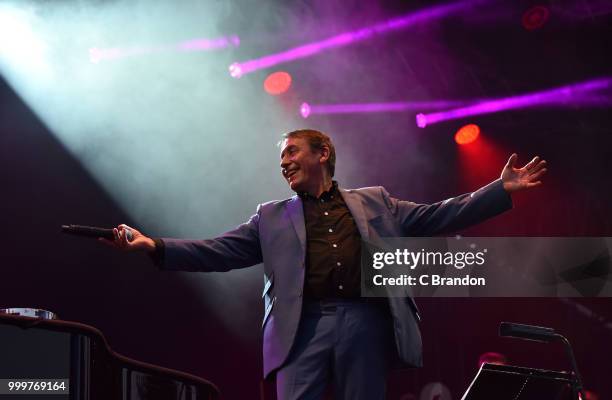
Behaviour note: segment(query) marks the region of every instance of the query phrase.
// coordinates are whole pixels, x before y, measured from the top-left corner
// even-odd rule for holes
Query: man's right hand
[[[101,238],[98,239],[114,247],[127,251],[144,251],[151,252],[155,251],[155,242],[150,238],[146,236],[139,231],[124,224],[121,224],[113,229],[114,236],[114,240],[110,240]],[[128,241],[128,231],[131,232],[131,239]]]

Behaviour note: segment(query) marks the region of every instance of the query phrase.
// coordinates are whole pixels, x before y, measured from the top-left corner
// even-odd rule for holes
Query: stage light
[[[0,71],[4,70],[3,73],[9,73],[8,69],[14,68],[29,74],[33,77],[47,77],[53,74],[46,59],[48,47],[43,38],[36,34],[35,27],[32,23],[33,19],[31,15],[33,8],[29,7],[18,8],[9,4],[0,4]]]
[[[238,63],[234,63],[229,66],[229,68],[230,76],[234,78],[240,78],[243,74],[241,65]]]
[[[421,128],[425,128],[427,125],[427,120],[426,116],[422,113],[420,113],[416,115],[416,122],[418,127]]]
[[[554,107],[573,107],[581,105],[596,106],[608,106],[612,98],[612,94],[604,91],[612,87],[612,78],[608,77],[537,92],[504,98],[479,101],[472,105],[440,112],[426,114],[422,113],[417,115],[417,126],[422,128],[443,121],[516,109],[547,106]]]
[[[82,1],[75,7],[72,1],[0,0],[0,73],[6,96],[21,98],[18,109],[32,110],[16,117],[30,119],[36,126],[28,136],[33,147],[50,142],[57,150],[56,155],[69,161],[82,180],[115,206],[129,220],[146,231],[164,231],[187,237],[211,236],[247,219],[255,205],[269,194],[285,189],[285,183],[276,177],[261,180],[261,170],[278,168],[277,153],[270,145],[278,140],[277,134],[287,130],[288,118],[261,119],[263,115],[277,116],[287,111],[282,102],[261,101],[262,90],[259,85],[237,85],[223,71],[233,59],[215,38],[225,37],[215,22],[227,17],[223,2],[186,2],[183,8],[171,2],[154,2],[143,15],[141,2],[111,1]],[[224,330],[246,341],[244,319],[226,316],[244,315],[240,301],[227,300],[229,291],[238,298],[256,282],[261,271],[253,269],[204,281],[190,279],[185,290],[196,293],[194,302],[225,310],[214,319]],[[230,196],[225,193],[242,193],[245,181],[259,183],[247,196]],[[243,152],[246,145],[251,156],[237,159],[227,156]],[[185,212],[202,207],[214,211],[200,214]],[[210,174],[205,171],[231,169],[231,174]],[[227,46],[237,46],[239,39],[228,37]],[[206,189],[218,187],[217,196],[208,196]],[[200,32],[196,35],[174,38],[181,32]],[[221,307],[211,292],[220,293],[217,299],[225,299]],[[222,202],[225,213],[215,212]],[[186,40],[197,36],[211,38]],[[43,136],[47,131],[53,139]]]
[[[291,75],[288,73],[283,71],[279,71],[271,74],[265,79],[264,84],[264,88],[267,93],[273,95],[279,95],[285,92],[290,88],[292,81]]]
[[[240,44],[240,38],[236,35],[231,35],[231,36],[212,39],[198,38],[185,41],[174,46],[176,49],[184,51],[196,51],[209,50],[220,49],[230,47],[238,47]]]
[[[121,50],[116,48],[100,49],[94,47],[89,49],[89,58],[92,63],[96,64],[104,60],[110,60],[119,58],[123,55]]]
[[[431,109],[440,109],[459,106],[466,104],[464,101],[448,101],[442,100],[440,101],[421,101],[399,102],[375,103],[355,103],[333,104],[323,104],[309,105],[309,110],[308,115],[313,114],[340,114],[363,113],[401,112],[416,110]]]
[[[462,127],[457,131],[455,135],[455,139],[456,143],[460,145],[464,145],[469,144],[477,140],[480,134],[480,129],[478,125],[474,124],[469,124]]]
[[[493,141],[489,135],[479,135],[476,141],[466,145],[455,145],[457,160],[458,181],[461,191],[473,190],[469,188],[479,187],[487,184],[491,179],[491,168],[496,169],[498,165],[503,165],[507,160],[509,151]]]
[[[143,46],[104,48],[93,47],[89,49],[89,58],[92,63],[98,63],[102,61],[151,54],[184,52],[207,51],[222,49],[229,47],[237,47],[240,43],[239,37],[235,35],[227,36],[211,39],[200,38],[190,39],[179,43],[166,45]]]
[[[304,102],[304,103],[301,104],[300,109],[300,113],[302,117],[306,119],[310,115],[311,111],[311,108],[309,104]]]
[[[507,365],[508,360],[506,356],[500,353],[494,352],[487,352],[480,355],[478,362],[478,369],[485,363],[500,365]]]
[[[422,23],[441,19],[487,1],[479,0],[465,0],[460,2],[451,3],[428,8],[400,17],[354,31],[347,32],[316,42],[310,43],[281,52],[246,61],[233,63],[229,68],[230,74],[234,79],[257,70],[274,66],[283,63],[317,54],[327,49],[344,46],[370,38],[374,36],[410,27],[418,23]]]
[[[547,7],[538,5],[529,9],[523,14],[522,19],[522,23],[523,27],[527,30],[534,30],[540,28],[548,21],[550,13]]]

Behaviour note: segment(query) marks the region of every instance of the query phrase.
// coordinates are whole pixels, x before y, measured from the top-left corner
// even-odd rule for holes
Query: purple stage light
[[[324,104],[310,105],[304,102],[300,109],[301,115],[305,118],[312,114],[336,114],[359,113],[401,112],[406,111],[424,109],[438,109],[461,106],[467,103],[463,101],[415,101],[411,102],[399,102],[377,103],[332,104]],[[304,106],[309,110],[304,116]]]
[[[254,71],[316,54],[327,49],[346,45],[367,39],[375,35],[381,34],[406,28],[419,23],[439,19],[486,1],[482,0],[465,0],[465,1],[446,4],[425,9],[400,17],[389,20],[375,25],[350,32],[346,32],[321,41],[311,43],[281,52],[259,58],[246,61],[233,63],[229,68],[231,76],[236,78]],[[240,74],[232,73],[236,70],[240,70]]]
[[[600,100],[602,105],[609,104],[612,94],[608,93],[599,97],[596,92],[612,88],[612,78],[602,78],[594,80],[565,86],[558,88],[522,95],[505,98],[482,101],[472,105],[451,110],[426,114],[421,113],[417,115],[416,120],[417,126],[421,128],[446,120],[452,120],[472,116],[493,113],[501,111],[542,106],[573,106],[586,105],[593,106]]]
[[[416,117],[417,126],[420,128],[425,128],[427,125],[427,120],[426,116],[422,113],[418,113]]]
[[[232,36],[210,39],[198,38],[185,41],[177,44],[153,46],[142,46],[122,48],[99,48],[93,47],[89,49],[89,58],[92,63],[97,63],[110,60],[148,54],[180,52],[209,51],[221,49],[229,47],[237,47],[240,43],[239,36],[233,35]]]
[[[241,65],[237,63],[234,63],[229,66],[229,68],[230,76],[234,78],[239,78],[243,75]]]
[[[89,58],[92,63],[97,63],[104,60],[110,60],[119,58],[123,56],[125,52],[118,48],[114,48],[100,49],[94,47],[89,49]]]
[[[300,106],[300,112],[301,116],[305,119],[309,116],[311,112],[311,108],[309,104],[305,102]]]
[[[186,41],[178,44],[177,49],[184,51],[192,51],[211,50],[225,48],[232,46],[237,47],[240,43],[239,36],[233,35],[232,36],[213,39],[195,39]]]

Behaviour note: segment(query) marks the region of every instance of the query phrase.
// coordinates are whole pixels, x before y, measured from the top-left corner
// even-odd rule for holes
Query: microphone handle
[[[96,227],[79,225],[62,225],[61,230],[64,233],[78,236],[98,238],[104,238],[110,240],[114,240],[114,236],[113,229]],[[128,240],[131,240],[131,231],[127,231]]]

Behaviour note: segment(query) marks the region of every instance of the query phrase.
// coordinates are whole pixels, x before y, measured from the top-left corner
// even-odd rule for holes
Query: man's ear
[[[324,145],[320,151],[321,154],[320,159],[320,163],[326,163],[329,158],[330,154],[330,150],[328,146]]]

